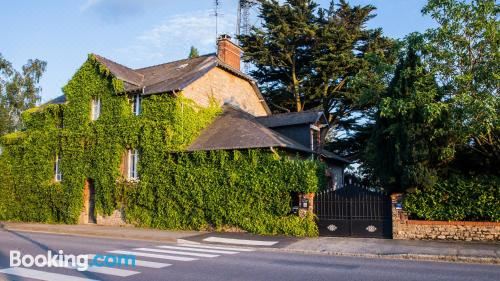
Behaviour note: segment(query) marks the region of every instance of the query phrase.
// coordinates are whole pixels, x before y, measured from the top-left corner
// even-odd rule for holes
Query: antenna
[[[214,0],[214,13],[211,15],[215,16],[215,21],[216,21],[215,25],[216,41],[217,44],[218,36],[218,22],[219,16],[220,16],[224,15],[220,13],[220,7],[222,3],[222,1],[220,0]]]
[[[259,0],[239,0],[237,18],[236,32],[236,36],[237,40],[240,35],[249,35],[251,26],[250,21],[250,10],[255,6],[259,4]],[[249,73],[250,65],[247,63],[245,63],[243,67],[245,73]]]
[[[258,0],[239,0],[237,19],[237,28],[236,33],[239,37],[239,35],[244,35],[249,34],[251,26],[250,23],[250,11],[252,7],[258,4]]]

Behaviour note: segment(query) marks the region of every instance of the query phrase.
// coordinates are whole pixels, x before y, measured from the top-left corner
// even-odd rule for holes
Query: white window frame
[[[139,116],[141,112],[141,106],[142,98],[140,94],[134,94],[132,98],[132,109],[133,113],[135,116]]]
[[[93,98],[91,104],[91,117],[92,121],[99,119],[101,112],[101,99],[99,98]]]
[[[128,150],[128,157],[127,178],[130,180],[138,180],[139,178],[138,172],[139,152],[137,149],[132,149]]]
[[[54,179],[57,183],[58,182],[62,181],[62,173],[60,167],[61,159],[59,155],[57,153],[56,155],[54,167]]]

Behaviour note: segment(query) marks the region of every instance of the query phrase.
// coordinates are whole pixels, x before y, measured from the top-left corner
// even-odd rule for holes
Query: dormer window
[[[54,178],[56,182],[60,182],[62,179],[62,173],[60,167],[61,159],[59,155],[56,155],[56,157],[54,165],[54,170],[55,178]]]
[[[140,115],[141,109],[141,98],[140,94],[137,94],[132,97],[132,111],[135,116],[136,116]]]
[[[91,106],[91,117],[92,121],[93,121],[97,120],[100,116],[101,110],[101,102],[100,98],[94,98],[96,99],[92,99]]]

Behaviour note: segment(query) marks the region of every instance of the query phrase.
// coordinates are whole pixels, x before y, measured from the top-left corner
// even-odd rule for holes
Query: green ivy
[[[458,221],[500,221],[500,205],[497,199],[500,198],[500,178],[495,176],[461,177],[455,176],[447,180],[436,183],[433,187],[422,190],[418,190],[406,196],[404,200],[404,209],[409,212],[411,216],[418,219],[433,220]]]
[[[286,234],[302,236],[317,235],[317,229],[312,216],[301,218],[289,215],[292,192],[314,192],[323,182],[324,169],[317,161],[296,159],[260,150],[186,153],[186,148],[221,111],[214,101],[207,107],[201,107],[179,93],[175,96],[167,94],[150,96],[143,99],[141,116],[133,115],[128,96],[123,94],[123,82],[117,79],[91,55],[63,89],[68,102],[62,105],[47,105],[27,111],[22,115],[26,130],[1,137],[0,144],[5,148],[0,158],[0,195],[0,219],[56,223],[77,223],[83,207],[83,187],[86,179],[94,179],[96,213],[109,216],[114,210],[123,208],[128,222],[141,226],[168,229],[221,229],[228,226],[235,226],[251,232],[265,234]],[[139,173],[140,183],[126,182],[119,171],[123,153],[128,149],[138,149],[140,153]],[[101,114],[98,120],[90,121],[91,101],[96,98],[101,99]],[[63,179],[60,183],[54,180],[54,163],[56,154],[60,156]]]

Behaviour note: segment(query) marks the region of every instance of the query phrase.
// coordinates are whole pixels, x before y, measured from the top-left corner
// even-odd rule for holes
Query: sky
[[[42,103],[62,94],[62,88],[85,61],[89,53],[96,53],[132,68],[138,68],[186,58],[192,45],[197,47],[202,55],[215,52],[215,33],[214,0],[43,0],[18,0],[3,2],[0,23],[3,31],[0,40],[0,53],[18,69],[30,59],[38,58],[47,61],[47,69],[40,82],[42,89]],[[427,0],[350,0],[351,5],[373,5],[377,8],[376,17],[369,22],[368,27],[373,28],[382,27],[385,35],[394,38],[401,38],[413,31],[423,31],[435,25],[432,19],[422,16],[420,11]],[[224,33],[234,35],[236,29],[237,9],[238,0],[222,0],[219,22],[219,34]],[[330,0],[316,0],[322,7],[328,7]]]

